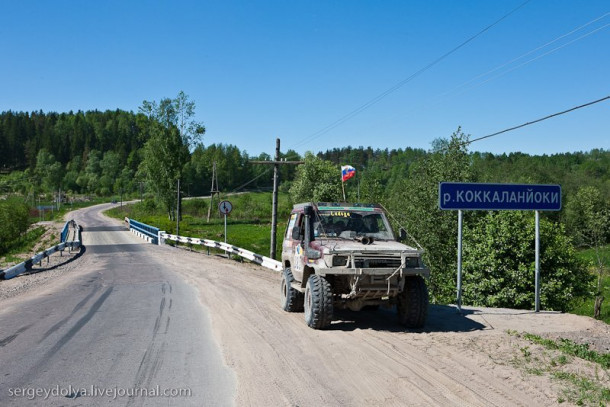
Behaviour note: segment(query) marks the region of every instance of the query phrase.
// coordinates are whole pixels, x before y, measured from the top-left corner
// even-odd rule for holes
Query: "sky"
[[[396,149],[409,147],[429,149],[436,138],[447,138],[459,128],[474,139],[610,96],[610,0],[413,0],[178,1],[32,1],[0,0],[0,110],[58,112],[117,109],[137,112],[141,102],[173,97],[183,90],[196,105],[196,119],[205,125],[204,145],[215,143],[233,144],[250,155],[274,154],[276,137],[281,139],[281,151],[316,152],[348,146]],[[610,99],[551,119],[469,145],[470,150],[498,154],[516,152],[540,155],[610,148]]]

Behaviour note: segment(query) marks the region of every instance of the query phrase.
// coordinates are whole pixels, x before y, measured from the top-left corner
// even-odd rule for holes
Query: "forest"
[[[144,147],[150,138],[151,119],[144,114],[119,110],[109,111],[97,111],[58,113],[30,112],[2,112],[0,118],[0,172],[6,176],[0,178],[0,192],[8,193],[17,192],[32,196],[41,193],[61,190],[69,193],[108,196],[122,192],[127,194],[139,192],[146,178],[141,166],[144,156]],[[269,173],[268,168],[251,164],[250,159],[263,160],[271,159],[266,153],[252,158],[247,153],[232,145],[211,144],[207,146],[197,143],[189,153],[189,158],[182,171],[184,190],[191,195],[200,195],[209,193],[211,185],[212,163],[216,162],[218,179],[220,188],[230,191],[255,178],[247,187],[251,189],[268,188],[272,186],[271,176],[263,177],[262,172]],[[281,175],[285,180],[294,176],[294,168],[284,168]],[[282,158],[299,157],[296,153],[289,151]]]
[[[0,192],[41,193],[61,189],[70,193],[109,196],[123,190],[126,194],[139,192],[146,179],[141,166],[144,156],[144,147],[150,136],[148,130],[151,119],[144,114],[117,110],[104,112],[96,111],[59,113],[51,112],[0,112],[0,172],[4,175],[0,180]],[[610,151],[598,149],[586,152],[572,152],[550,155],[534,156],[522,153],[514,153],[497,155],[483,152],[468,152],[474,176],[479,182],[552,183],[563,185],[563,198],[567,200],[582,186],[592,186],[603,192],[604,199],[610,199]],[[225,192],[270,188],[272,184],[271,172],[267,166],[252,164],[251,160],[268,160],[273,158],[264,153],[253,156],[233,145],[196,143],[190,151],[182,172],[182,184],[186,195],[204,195],[210,192],[213,162],[215,162],[220,190]],[[362,196],[379,200],[379,191],[392,191],[400,180],[408,178],[411,166],[434,151],[434,145],[429,151],[407,147],[403,149],[375,149],[363,146],[338,148],[313,153],[319,158],[332,162],[338,167],[347,163],[357,169],[357,182],[361,184]],[[290,184],[296,173],[295,166],[282,166],[280,179]],[[294,151],[290,150],[281,154],[282,159],[299,160],[304,158]]]

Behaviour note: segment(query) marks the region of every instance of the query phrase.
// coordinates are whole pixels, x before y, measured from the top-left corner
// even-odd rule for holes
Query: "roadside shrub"
[[[3,225],[0,229],[0,254],[6,253],[21,236],[26,233],[30,224],[29,215],[29,209],[22,199],[14,197],[1,201],[0,202],[0,225]]]
[[[473,224],[464,226],[463,251],[463,303],[476,306],[503,307],[533,309],[535,299],[535,224],[533,212],[506,211],[488,213]],[[540,218],[540,246],[541,308],[548,310],[556,310],[567,311],[577,301],[583,297],[591,294],[593,275],[587,271],[587,264],[577,257],[573,246],[566,234],[563,226]]]
[[[208,205],[208,201],[204,199],[193,199],[191,200],[182,200],[182,211],[183,215],[187,214],[196,217],[202,217],[207,216]]]

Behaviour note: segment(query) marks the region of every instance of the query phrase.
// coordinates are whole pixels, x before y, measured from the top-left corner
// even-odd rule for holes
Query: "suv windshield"
[[[318,210],[314,223],[314,236],[319,237],[331,237],[351,239],[361,236],[365,236],[372,237],[378,240],[394,240],[393,232],[384,214],[379,212],[356,210],[338,208],[331,210]]]

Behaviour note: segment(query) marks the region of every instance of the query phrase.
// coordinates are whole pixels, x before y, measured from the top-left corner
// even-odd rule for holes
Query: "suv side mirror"
[[[292,231],[292,239],[295,240],[300,240],[301,232],[301,228],[298,226],[294,226],[293,230]]]
[[[404,228],[400,228],[399,231],[399,241],[403,241],[406,240],[407,236],[406,230]]]

